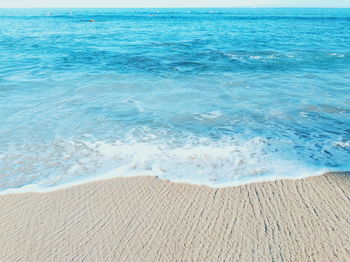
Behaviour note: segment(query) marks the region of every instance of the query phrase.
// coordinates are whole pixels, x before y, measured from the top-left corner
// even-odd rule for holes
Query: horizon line
[[[322,9],[326,8],[339,9],[350,9],[350,6],[343,6],[345,7],[337,6],[206,6],[202,7],[196,6],[151,6],[141,7],[123,6],[119,7],[115,6],[64,6],[39,6],[27,7],[29,6],[21,7],[14,7],[10,6],[6,7],[1,7],[0,5],[0,9],[24,9],[47,8],[88,8],[101,9],[105,8],[126,9],[147,9],[151,8],[168,9],[170,8],[175,9],[180,9],[191,8],[195,9],[216,8],[231,8],[233,9],[238,8],[236,9],[243,8],[250,8],[254,9],[263,8],[280,8],[278,9],[287,8],[318,8]]]

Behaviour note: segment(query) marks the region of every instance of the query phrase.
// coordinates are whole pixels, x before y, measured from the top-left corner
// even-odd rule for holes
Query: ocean
[[[350,9],[253,9],[0,9],[0,192],[45,191],[82,182],[112,177],[150,175],[173,181],[220,187],[285,178],[293,179],[321,174],[326,171],[350,171]]]

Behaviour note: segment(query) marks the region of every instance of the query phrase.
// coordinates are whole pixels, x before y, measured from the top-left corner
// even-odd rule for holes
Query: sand
[[[169,182],[150,177],[119,178],[85,184],[48,193],[26,193],[0,196],[0,261],[178,261],[294,261],[298,262],[315,261],[350,261],[350,175],[343,173],[335,173],[299,180],[284,180],[218,189]]]

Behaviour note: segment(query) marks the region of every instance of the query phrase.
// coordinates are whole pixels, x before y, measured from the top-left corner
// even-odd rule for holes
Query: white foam
[[[214,119],[218,118],[222,116],[222,113],[218,111],[213,111],[205,114],[204,113],[199,115],[201,118],[206,119]]]
[[[347,142],[335,142],[334,144],[335,146],[339,146],[345,148],[346,148],[350,147],[350,141],[345,141]]]
[[[267,181],[286,178],[291,179],[303,178],[309,176],[320,175],[330,170],[308,166],[300,160],[289,158],[287,152],[278,151],[265,139],[257,137],[246,141],[236,140],[223,140],[214,142],[207,139],[195,144],[187,144],[179,146],[151,143],[131,143],[126,144],[119,141],[112,143],[79,141],[75,142],[69,141],[59,141],[60,145],[53,146],[58,150],[62,150],[58,156],[64,159],[57,159],[57,165],[66,165],[65,159],[78,158],[74,161],[69,163],[61,172],[54,175],[42,175],[40,169],[33,178],[34,183],[28,183],[23,187],[5,189],[1,194],[28,192],[47,192],[87,182],[116,177],[135,176],[154,176],[175,182],[182,182],[213,187],[220,187],[235,186],[249,183]],[[41,158],[40,161],[48,161]]]
[[[343,54],[331,53],[328,55],[332,56],[341,57],[341,58],[346,56]]]

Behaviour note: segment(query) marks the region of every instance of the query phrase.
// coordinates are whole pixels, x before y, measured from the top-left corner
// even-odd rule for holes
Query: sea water
[[[170,180],[219,187],[284,178],[297,178],[319,174],[328,171],[348,170],[350,161],[350,9],[0,9],[0,190],[4,192],[34,190],[47,190],[79,182],[119,176],[150,175]]]

